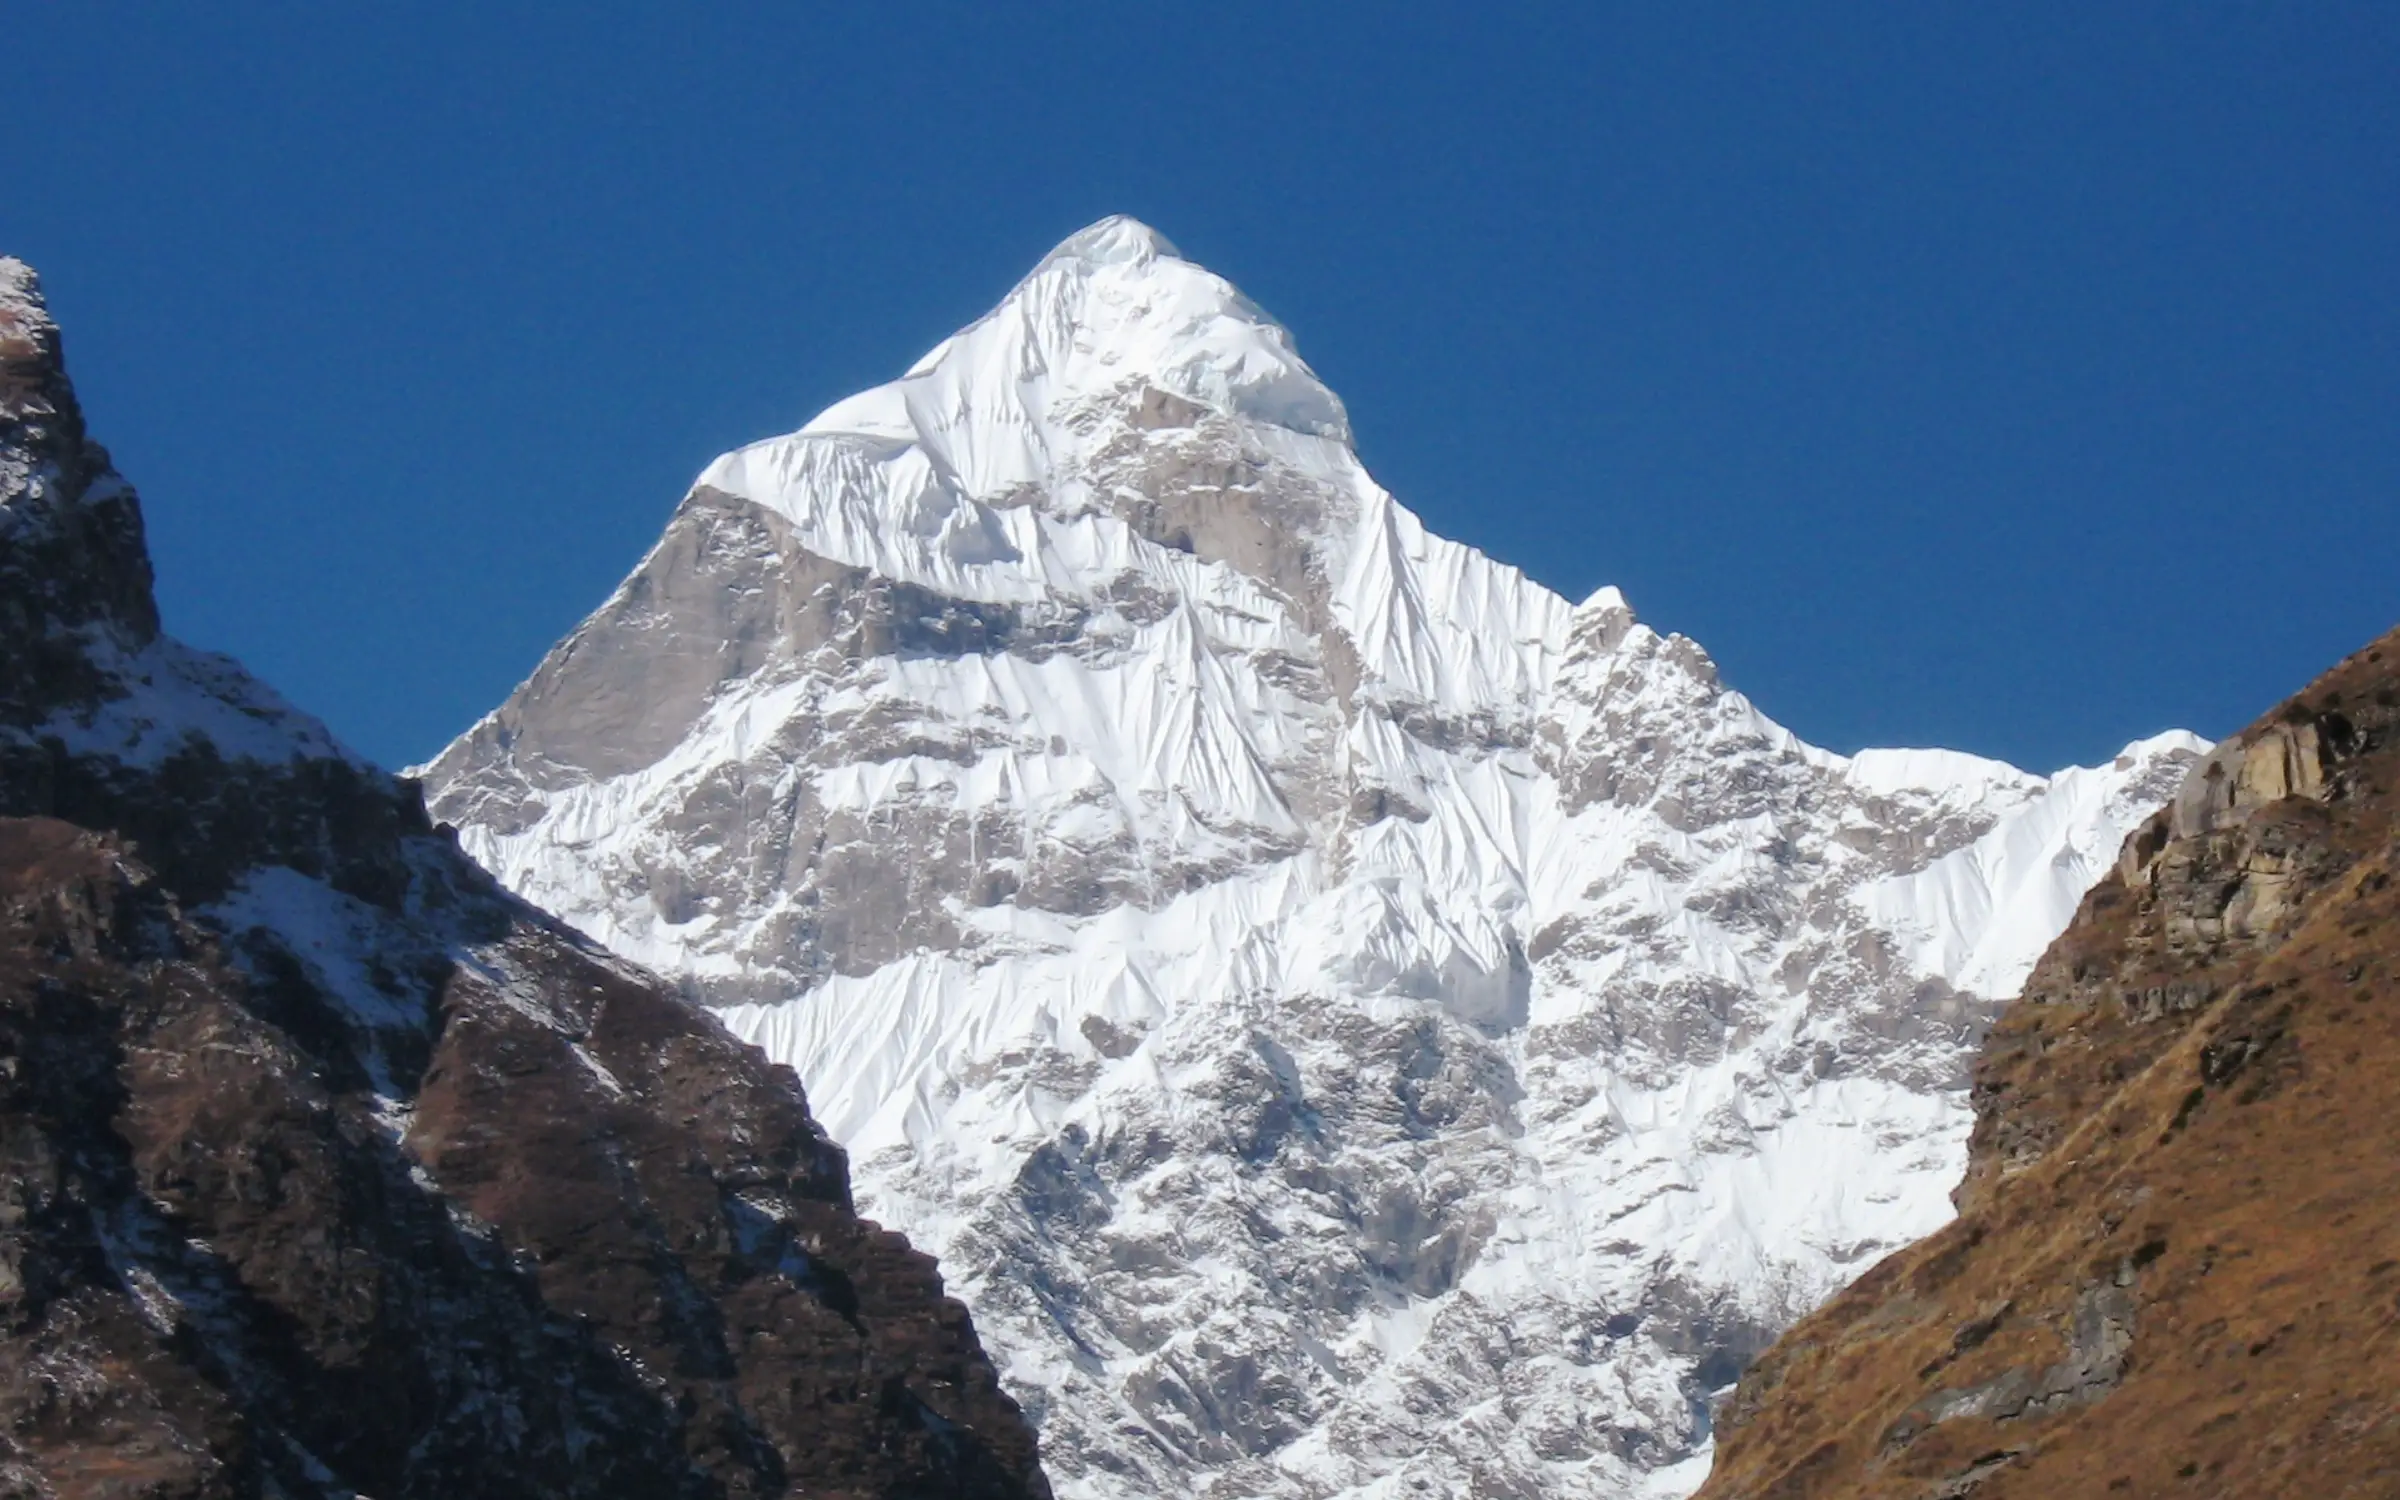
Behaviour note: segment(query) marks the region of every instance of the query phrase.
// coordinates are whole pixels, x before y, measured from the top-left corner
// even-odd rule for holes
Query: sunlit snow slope
[[[886,385],[709,466],[640,568],[507,702],[424,770],[436,810],[507,883],[638,960],[678,974],[805,1080],[817,1113],[852,1150],[863,1204],[937,1252],[1041,1430],[1046,1463],[1068,1497],[1613,1496],[1693,1488],[1703,1471],[1709,1396],[1778,1330],[1878,1256],[1939,1224],[1963,1156],[1967,1049],[2133,825],[2167,796],[2201,742],[2171,733],[2049,780],[1947,751],[1829,754],[1802,744],[1722,684],[1699,646],[1642,626],[1613,589],[1575,605],[1473,550],[1431,535],[1359,465],[1341,406],[1262,311],[1137,222],[1112,218],[1063,243],[993,312]]]

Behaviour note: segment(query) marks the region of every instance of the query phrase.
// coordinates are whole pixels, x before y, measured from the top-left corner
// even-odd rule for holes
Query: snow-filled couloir
[[[864,1204],[938,1253],[1041,1432],[1046,1465],[1069,1497],[1614,1496],[1690,1489],[1704,1470],[1710,1395],[1797,1313],[1946,1215],[1968,1125],[1963,1070],[1985,1015],[2014,988],[2132,825],[2164,799],[2202,743],[2170,733],[2049,780],[1948,751],[1817,751],[1726,688],[1697,644],[1643,626],[1613,588],[1575,605],[1471,548],[1431,535],[1361,467],[1342,407],[1255,304],[1121,217],[1065,241],[992,312],[887,384],[709,466],[633,576],[502,706],[423,770],[435,810],[504,881],[630,956],[674,974],[803,1078],[818,1116],[850,1148]]]

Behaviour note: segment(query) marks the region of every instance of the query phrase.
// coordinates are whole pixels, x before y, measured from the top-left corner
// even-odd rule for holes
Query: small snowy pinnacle
[[[1102,265],[1162,258],[1181,259],[1179,251],[1163,234],[1144,223],[1127,215],[1110,215],[1065,238],[1043,261],[1074,258]]]

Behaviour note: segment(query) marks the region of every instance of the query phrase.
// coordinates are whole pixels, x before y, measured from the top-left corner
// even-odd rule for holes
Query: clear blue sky
[[[1350,406],[1369,467],[1430,522],[1574,596],[1613,581],[1651,622],[1696,636],[1769,713],[1821,744],[1946,743],[2046,769],[2175,723],[2222,734],[2400,616],[2400,5],[1364,6],[856,6],[0,5],[9,58],[0,245],[43,269],[96,428],[145,495],[170,628],[239,655],[367,752],[394,764],[425,756],[500,698],[634,563],[704,462],[884,378],[996,299],[1055,239],[1110,211],[1139,215],[1266,305]]]

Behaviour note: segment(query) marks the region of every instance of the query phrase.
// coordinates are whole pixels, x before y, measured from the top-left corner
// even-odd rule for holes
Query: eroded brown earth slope
[[[1705,1500],[1840,1496],[1933,1500],[2148,1496],[2400,1496],[2400,869],[2400,630],[2355,654],[2201,763],[2175,803],[2135,836],[1991,1035],[1976,1077],[1977,1124],[1957,1222],[1880,1265],[1757,1360],[1720,1416],[1720,1446]]]
[[[36,281],[20,263],[0,259],[0,1500],[216,1497],[667,1500],[786,1496],[1002,1500],[1048,1496],[1029,1431],[929,1259],[852,1211],[845,1158],[810,1120],[797,1083],[672,990],[502,894],[427,820],[415,789],[355,759],[231,662],[188,650],[159,632],[137,500],[84,430]]]

